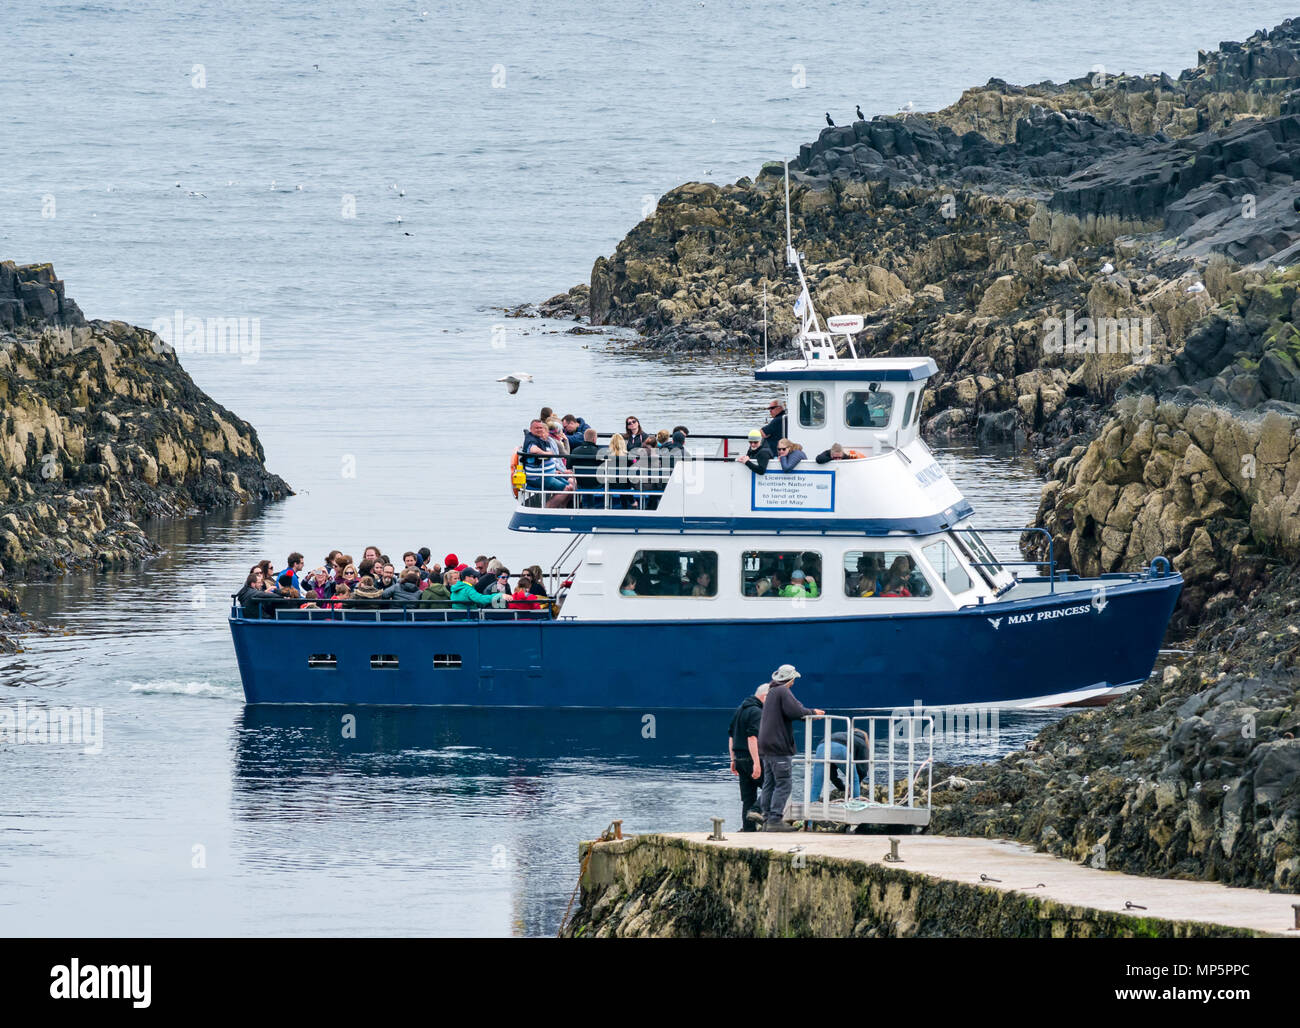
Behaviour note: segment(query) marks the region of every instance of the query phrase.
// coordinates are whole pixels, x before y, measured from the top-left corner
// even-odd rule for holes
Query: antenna
[[[764,354],[764,366],[768,363],[767,317],[767,298],[766,281],[764,281],[763,290],[763,332]]]

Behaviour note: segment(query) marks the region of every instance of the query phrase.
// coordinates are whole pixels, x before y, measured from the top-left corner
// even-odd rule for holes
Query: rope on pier
[[[622,840],[622,820],[614,820],[589,846],[583,860],[577,882],[574,887],[557,931],[557,938],[561,937],[565,926],[568,922],[571,910],[581,886],[582,879],[587,872],[592,854],[599,843]]]

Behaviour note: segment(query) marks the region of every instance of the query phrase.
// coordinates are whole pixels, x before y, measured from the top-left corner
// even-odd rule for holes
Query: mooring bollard
[[[1293,930],[1300,931],[1300,904],[1292,904],[1293,912],[1294,912],[1295,924]]]
[[[713,832],[708,838],[709,841],[725,841],[725,837],[722,833],[722,826],[725,820],[723,817],[713,816],[711,819],[713,826]]]
[[[889,837],[890,851],[882,858],[887,862],[902,862],[902,858],[899,855],[898,851],[899,843],[899,839],[894,837]]]

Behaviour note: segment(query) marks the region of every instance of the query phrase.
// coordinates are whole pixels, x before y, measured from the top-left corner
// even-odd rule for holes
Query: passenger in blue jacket
[[[571,450],[584,442],[586,432],[590,427],[584,419],[571,414],[566,414],[562,420],[562,430],[570,445]]]

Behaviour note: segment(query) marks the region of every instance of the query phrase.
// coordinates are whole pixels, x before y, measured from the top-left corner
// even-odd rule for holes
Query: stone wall
[[[1240,929],[1104,912],[1047,900],[1031,895],[943,880],[897,868],[818,855],[803,855],[803,866],[795,867],[793,854],[717,847],[678,838],[648,835],[597,845],[582,883],[581,900],[563,934],[567,938],[646,937],[962,937],[1071,938],[1084,937],[1217,937],[1250,935]]]

